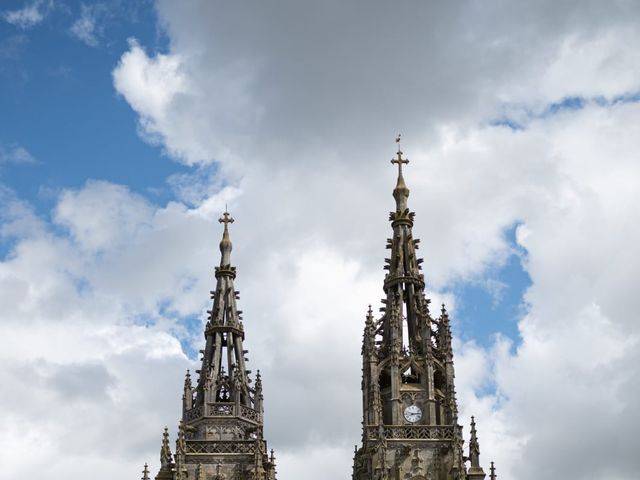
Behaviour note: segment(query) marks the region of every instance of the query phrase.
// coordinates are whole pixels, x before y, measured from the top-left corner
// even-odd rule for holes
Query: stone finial
[[[490,480],[496,480],[497,478],[495,466],[493,461],[491,462],[490,473]]]
[[[390,163],[398,165],[398,175],[397,184],[393,192],[393,195],[396,201],[396,211],[403,212],[407,209],[407,200],[410,192],[405,183],[402,172],[402,165],[408,164],[409,160],[402,157],[403,153],[400,148],[400,133],[395,140],[398,145],[397,158],[392,159]]]
[[[220,267],[230,265],[230,256],[232,249],[232,245],[229,234],[228,225],[234,222],[234,220],[229,213],[225,210],[224,214],[219,220],[219,222],[224,224],[223,238],[220,243],[220,250],[222,255],[221,260]]]
[[[150,480],[149,473],[148,464],[146,463],[144,464],[143,475],[142,480]]]

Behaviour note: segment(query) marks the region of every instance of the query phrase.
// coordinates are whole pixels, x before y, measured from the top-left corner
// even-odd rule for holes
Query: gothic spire
[[[218,222],[225,224],[220,245],[221,258],[219,267],[214,270],[217,281],[216,288],[212,293],[213,304],[212,309],[208,311],[209,317],[205,331],[206,345],[203,351],[202,368],[198,371],[199,377],[195,402],[196,406],[204,405],[208,402],[232,401],[239,406],[253,407],[254,400],[249,378],[250,370],[246,369],[247,351],[243,349],[244,333],[242,321],[242,311],[237,309],[237,302],[239,295],[234,286],[236,270],[231,264],[230,258],[232,247],[228,226],[235,221],[226,210]]]
[[[146,464],[145,462],[143,472],[143,476],[141,480],[150,480],[148,466],[147,462]]]
[[[212,301],[204,330],[205,346],[200,352],[202,356],[200,369],[196,370],[197,381],[192,381],[191,373],[187,370],[183,388],[183,410],[175,446],[175,456],[170,453],[168,430],[164,432],[161,453],[162,466],[155,480],[228,480],[232,477],[245,478],[245,468],[254,464],[254,480],[275,480],[275,468],[269,461],[266,451],[267,446],[263,434],[263,403],[262,380],[258,372],[253,386],[247,366],[247,351],[243,346],[245,335],[242,319],[242,311],[238,309],[239,292],[235,290],[236,268],[231,265],[232,242],[230,236],[230,225],[234,220],[226,209],[219,221],[224,225],[220,245],[220,263],[215,268],[215,289],[210,292]]]
[[[448,317],[444,308],[439,319],[432,317],[429,310],[430,300],[426,297],[424,276],[421,272],[422,259],[418,258],[419,240],[413,237],[414,214],[408,207],[409,190],[404,178],[404,168],[409,162],[403,155],[398,134],[396,158],[390,161],[397,169],[397,178],[393,193],[395,208],[389,216],[392,232],[386,247],[391,252],[385,260],[384,294],[380,319],[374,319],[371,308],[366,317],[362,350],[363,368],[362,388],[363,402],[363,447],[355,452],[353,479],[358,480],[369,480],[377,475],[384,479],[390,472],[389,464],[416,477],[421,470],[423,461],[433,472],[440,471],[440,463],[450,465],[451,472],[464,473],[462,430],[457,423],[453,360]],[[442,446],[437,448],[427,443],[416,446],[415,439],[438,440]],[[394,449],[386,448],[389,439],[394,441]]]
[[[491,461],[490,472],[490,480],[496,480],[497,478],[495,466],[493,461]]]

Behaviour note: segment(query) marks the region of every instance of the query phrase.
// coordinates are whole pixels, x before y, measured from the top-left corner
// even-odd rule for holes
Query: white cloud
[[[279,314],[267,336],[288,340],[278,352],[296,361],[277,363],[298,365],[297,344],[306,347],[331,325],[349,338],[320,374],[311,362],[295,373],[283,368],[271,374],[277,389],[266,393],[272,445],[284,451],[294,473],[297,458],[319,458],[333,441],[346,444],[358,441],[359,373],[347,370],[356,362],[361,317],[354,311],[343,321],[322,322],[349,304],[374,302],[382,277],[378,270],[388,229],[382,214],[391,206],[392,169],[384,162],[397,129],[405,133],[411,206],[418,212],[415,231],[421,239],[428,284],[440,289],[457,280],[483,281],[487,269],[503,262],[512,252],[504,232],[518,223],[518,240],[527,251],[525,267],[533,283],[526,296],[528,315],[519,324],[523,342],[517,347],[500,337],[490,352],[473,344],[457,345],[458,379],[463,421],[475,412],[478,419],[485,467],[494,458],[502,478],[530,479],[544,471],[545,478],[634,479],[636,456],[624,449],[599,447],[599,457],[576,469],[586,433],[573,422],[593,426],[592,438],[609,435],[610,426],[639,421],[638,411],[623,396],[638,387],[634,348],[637,331],[628,317],[638,308],[632,292],[638,263],[628,256],[640,240],[630,207],[639,201],[634,179],[640,176],[635,164],[640,110],[637,104],[606,105],[589,99],[614,99],[640,90],[636,68],[637,7],[630,4],[613,8],[567,2],[511,6],[501,2],[414,6],[410,9],[373,5],[367,11],[334,1],[304,13],[285,0],[262,10],[204,1],[190,11],[162,1],[159,10],[173,42],[169,53],[150,55],[134,44],[114,72],[116,88],[141,116],[143,130],[154,135],[179,160],[191,165],[217,161],[223,176],[243,187],[233,206],[241,220],[233,228],[243,251],[243,272],[274,288],[249,287],[244,311],[279,312],[274,302],[297,314],[295,320]],[[304,429],[283,427],[279,404],[297,399],[307,374],[319,392],[336,392],[332,415],[351,426],[331,425],[318,429],[310,419]],[[289,295],[280,294],[280,273],[275,265],[265,271],[264,254],[276,250],[292,266],[285,270]],[[361,275],[323,273],[324,258],[352,259]],[[170,63],[188,88],[177,88],[162,75],[145,77],[155,63]],[[550,104],[572,96],[586,96],[584,109],[542,114]],[[488,125],[503,115],[523,115],[524,132]],[[307,262],[299,285],[325,279],[297,304],[297,262]],[[591,411],[608,396],[615,407],[599,412],[601,420],[593,423]],[[331,296],[332,284],[349,278],[343,298]],[[343,454],[339,471],[349,474],[350,452]],[[633,444],[633,433],[617,431],[623,444]],[[350,293],[364,284],[370,285],[356,302]],[[312,253],[319,244],[331,251],[316,258]],[[323,461],[310,469],[323,479]],[[136,78],[124,87],[117,77]],[[300,439],[296,449],[289,446],[290,438]],[[487,386],[495,385],[496,394],[486,395]],[[588,348],[598,361],[586,360]],[[400,30],[387,23],[393,17]],[[243,24],[243,36],[233,34]]]
[[[53,6],[53,1],[35,0],[34,1],[27,3],[22,9],[12,10],[2,12],[2,15],[5,21],[22,29],[28,29],[42,22]]]
[[[500,478],[540,478],[632,480],[640,467],[634,450],[640,382],[636,326],[639,226],[636,152],[640,151],[640,103],[605,105],[587,100],[584,109],[539,116],[549,104],[573,95],[613,98],[638,90],[635,49],[638,5],[565,2],[513,3],[497,1],[479,3],[359,6],[329,1],[309,10],[285,1],[247,9],[234,2],[159,3],[159,12],[171,38],[170,52],[154,55],[133,41],[113,73],[115,88],[140,116],[140,129],[180,161],[201,169],[171,180],[184,202],[156,206],[121,186],[96,181],[61,195],[49,223],[30,213],[28,205],[9,199],[3,213],[3,233],[16,243],[0,267],[0,292],[7,363],[2,384],[19,395],[3,397],[2,431],[22,432],[19,441],[1,447],[12,454],[7,469],[15,479],[29,478],[45,464],[53,476],[83,475],[82,465],[102,478],[136,472],[145,460],[157,460],[157,434],[165,423],[177,424],[182,370],[189,362],[181,355],[176,336],[200,348],[201,339],[186,332],[180,318],[201,315],[206,305],[219,230],[211,224],[227,200],[236,219],[231,232],[252,367],[264,371],[268,440],[278,456],[280,479],[297,478],[304,465],[310,480],[349,474],[353,444],[360,439],[360,338],[366,305],[381,295],[384,242],[390,231],[385,215],[392,205],[393,168],[388,164],[395,132],[405,133],[411,206],[417,213],[415,232],[419,238],[431,297],[452,296],[438,291],[458,280],[483,281],[485,272],[512,253],[504,232],[517,223],[517,241],[527,252],[525,266],[533,284],[526,294],[527,314],[520,322],[520,344],[498,336],[491,350],[472,343],[456,344],[457,384],[463,422],[476,413],[485,468],[495,458]],[[490,121],[504,114],[526,112],[525,131],[489,126]],[[96,426],[71,452],[58,449],[88,423]],[[61,414],[44,422],[23,412],[43,412],[54,404]],[[76,380],[95,376],[80,396]],[[133,422],[134,435],[124,435],[118,427]],[[304,416],[308,404],[327,415]],[[29,441],[42,445],[35,459]],[[29,409],[16,404],[26,395]]]
[[[97,23],[99,15],[104,11],[104,4],[87,5],[83,3],[81,6],[81,14],[72,25],[69,30],[71,34],[89,46],[94,47],[98,46],[99,44],[98,34],[100,30]]]
[[[7,147],[0,145],[0,165],[9,163],[16,164],[26,164],[35,163],[35,159],[29,151],[23,147],[14,145]]]

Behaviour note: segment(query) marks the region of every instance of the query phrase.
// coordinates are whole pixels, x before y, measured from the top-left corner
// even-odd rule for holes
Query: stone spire
[[[160,469],[155,478],[157,480],[173,480],[173,470],[175,466],[170,446],[168,429],[166,426],[163,432],[160,453]]]
[[[490,480],[496,480],[497,478],[495,466],[493,461],[491,461],[490,472]]]
[[[172,455],[170,447],[169,438],[168,428],[166,426],[164,429],[161,446],[160,459],[162,467],[170,467],[172,464]]]
[[[275,480],[275,468],[268,458],[266,441],[263,436],[263,390],[262,379],[258,373],[252,388],[251,370],[247,369],[248,351],[244,349],[245,334],[242,319],[242,311],[238,309],[239,292],[235,290],[236,269],[231,264],[232,243],[228,226],[235,221],[226,210],[219,221],[224,225],[220,247],[220,264],[215,268],[216,288],[210,292],[213,303],[208,315],[204,333],[205,347],[201,352],[201,368],[195,372],[199,376],[194,387],[189,370],[185,376],[182,400],[183,410],[178,432],[175,455],[171,455],[166,428],[161,453],[162,467],[155,480],[203,480],[207,479],[226,480],[233,478],[250,478],[254,480]]]
[[[249,384],[251,371],[246,369],[247,351],[243,349],[244,333],[242,318],[242,311],[237,308],[238,293],[233,285],[237,270],[231,264],[232,243],[229,232],[229,225],[235,221],[226,210],[219,222],[225,224],[220,247],[221,256],[220,265],[214,270],[217,281],[216,289],[212,293],[213,304],[205,330],[206,345],[202,353],[202,368],[198,370],[199,376],[196,390],[195,407],[201,406],[208,402],[230,401],[246,407],[253,407],[254,399]],[[186,380],[185,391],[188,389]]]
[[[362,348],[363,362],[362,392],[363,396],[363,446],[355,454],[353,480],[368,480],[378,475],[393,478],[413,478],[420,469],[431,472],[434,478],[443,479],[464,478],[465,468],[463,460],[461,428],[457,423],[457,406],[455,396],[453,358],[449,320],[445,308],[439,318],[432,317],[429,310],[430,301],[425,294],[425,281],[421,269],[422,260],[416,256],[420,241],[413,237],[414,214],[408,207],[409,190],[404,178],[403,167],[409,163],[403,156],[398,135],[396,157],[390,162],[397,166],[397,179],[393,194],[396,209],[389,214],[393,236],[387,240],[387,247],[391,252],[385,262],[384,293],[380,318],[375,319],[370,309],[366,317]]]
[[[468,471],[467,478],[470,480],[481,480],[485,478],[485,473],[480,465],[480,450],[478,438],[477,436],[476,425],[473,415],[471,418],[471,435],[469,445],[469,457],[470,467]]]

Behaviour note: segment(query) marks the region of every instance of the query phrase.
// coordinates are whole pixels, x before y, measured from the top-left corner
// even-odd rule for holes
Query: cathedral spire
[[[251,377],[251,370],[247,369],[248,350],[244,349],[245,333],[242,318],[242,311],[238,309],[239,292],[235,288],[236,269],[231,263],[232,244],[228,226],[235,221],[226,209],[219,221],[223,226],[222,238],[219,245],[221,254],[219,266],[215,267],[216,287],[211,291],[212,307],[207,312],[208,316],[204,330],[205,346],[201,353],[201,368],[196,370],[197,382],[193,382],[189,370],[185,376],[183,394],[183,411],[178,432],[175,455],[172,463],[167,431],[163,440],[163,467],[155,480],[199,480],[210,479],[249,478],[250,470],[254,472],[253,480],[275,480],[275,468],[270,465],[263,435],[263,400],[262,379],[258,373],[253,383]],[[171,475],[164,475],[167,468]]]
[[[491,461],[490,472],[490,480],[496,480],[497,478],[495,466],[493,461]]]
[[[375,319],[370,309],[366,318],[362,352],[363,364],[362,392],[363,398],[363,446],[355,452],[353,480],[369,480],[377,475],[381,478],[421,478],[427,470],[438,480],[451,479],[464,471],[461,429],[457,424],[457,409],[455,396],[453,363],[448,317],[444,308],[440,318],[432,318],[429,308],[430,301],[425,294],[425,280],[421,270],[422,259],[417,256],[420,240],[413,237],[414,214],[408,207],[409,190],[405,182],[403,169],[409,162],[403,155],[398,135],[396,157],[390,162],[397,167],[397,178],[393,194],[396,209],[390,213],[392,236],[386,242],[391,254],[385,259],[384,294],[380,318]]]

